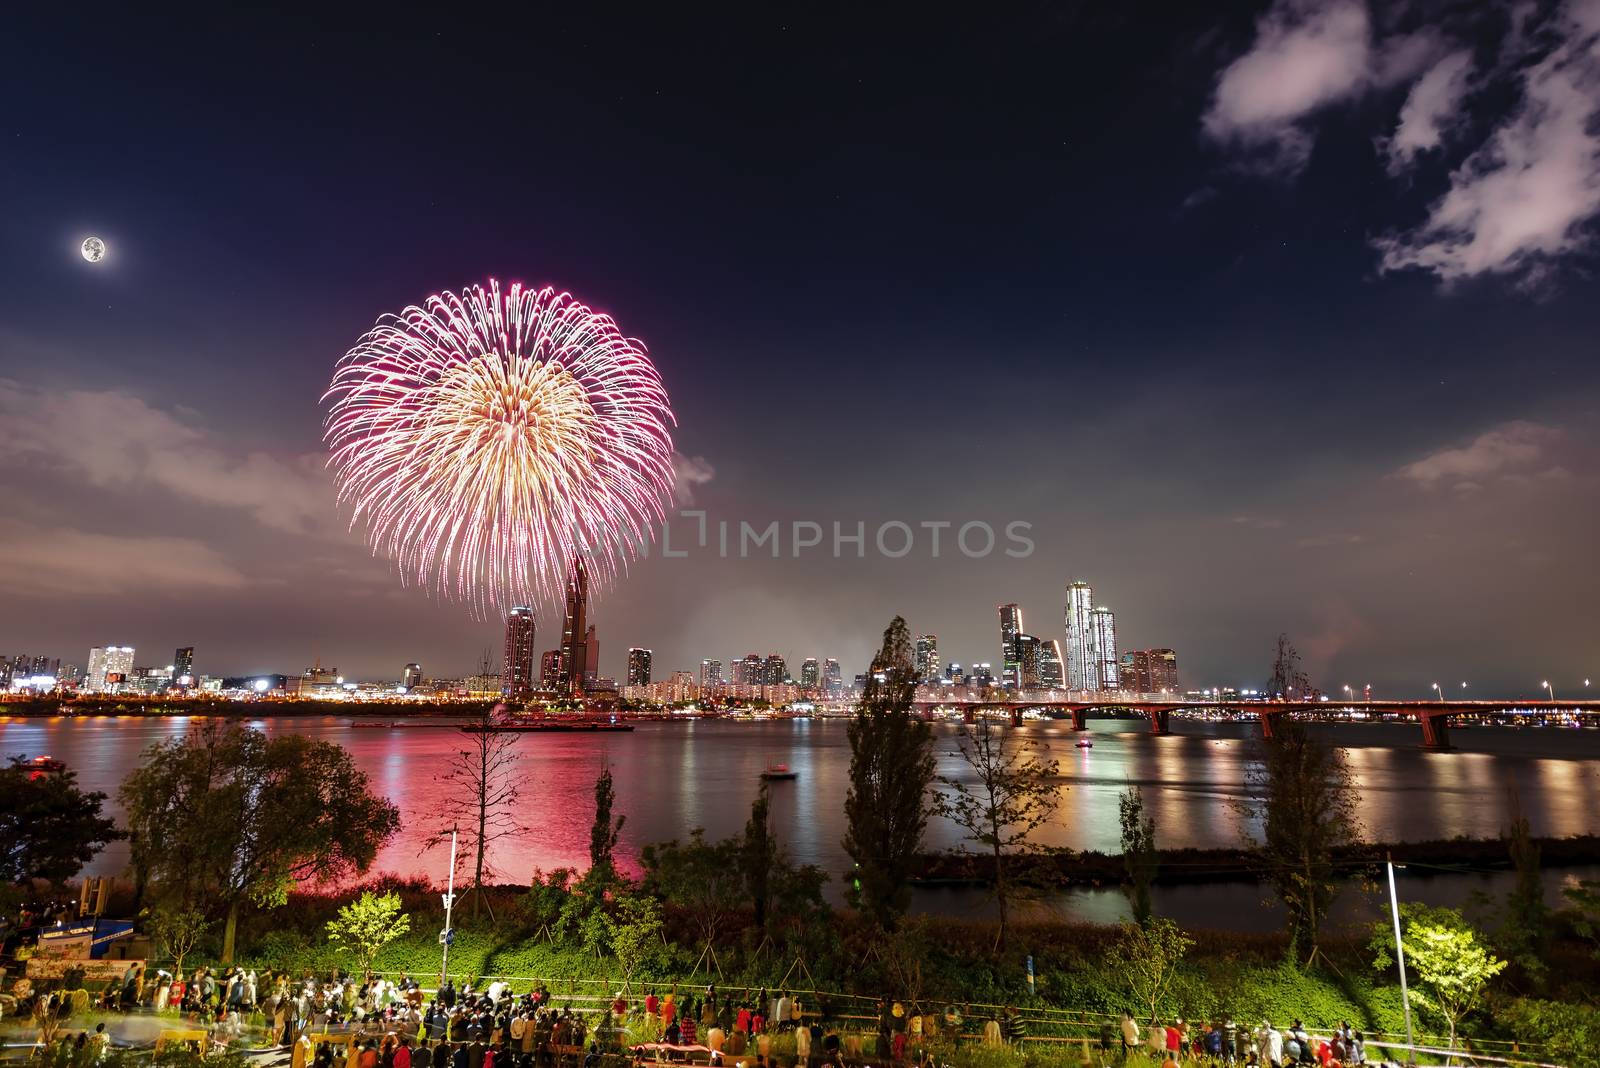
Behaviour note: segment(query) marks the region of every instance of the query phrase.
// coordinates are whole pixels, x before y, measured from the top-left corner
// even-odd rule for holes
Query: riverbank
[[[1437,867],[1442,875],[1454,871],[1510,870],[1512,864],[1505,843],[1496,838],[1455,838],[1411,842],[1364,844],[1334,850],[1335,866],[1352,875],[1375,869],[1386,857],[1397,863]],[[1122,855],[1091,851],[1051,850],[1036,854],[1006,857],[1008,881],[1041,889],[1094,888],[1127,884],[1128,879]],[[1217,883],[1258,883],[1261,878],[1261,861],[1253,852],[1240,848],[1212,849],[1189,848],[1160,850],[1155,885],[1191,885]],[[913,884],[923,886],[989,885],[994,879],[994,858],[972,853],[944,852],[921,855],[913,868]],[[1542,868],[1600,865],[1600,835],[1578,835],[1561,838],[1537,838]]]

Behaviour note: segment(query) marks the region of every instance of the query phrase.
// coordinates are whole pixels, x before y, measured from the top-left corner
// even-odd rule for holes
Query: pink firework
[[[663,383],[642,342],[622,336],[614,321],[566,294],[491,281],[487,285],[438,294],[395,315],[384,315],[341,360],[324,399],[333,401],[324,427],[341,503],[353,507],[352,527],[364,522],[372,550],[395,559],[403,576],[484,613],[493,607],[557,605],[575,556],[583,553],[596,580],[607,581],[649,540],[672,500],[674,419]]]

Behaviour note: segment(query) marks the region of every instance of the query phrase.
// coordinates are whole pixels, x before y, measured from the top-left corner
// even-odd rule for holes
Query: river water
[[[767,763],[786,762],[799,777],[772,786],[774,831],[796,860],[818,864],[838,881],[849,865],[841,846],[849,754],[843,720],[772,720],[747,723],[707,720],[640,724],[632,733],[518,735],[523,802],[534,831],[491,858],[506,882],[526,882],[532,870],[586,865],[593,779],[604,764],[612,767],[624,826],[621,849],[631,859],[645,843],[685,837],[695,826],[718,838],[741,830]],[[1535,834],[1559,836],[1600,830],[1600,732],[1557,728],[1480,728],[1452,731],[1452,751],[1426,752],[1415,724],[1315,726],[1344,750],[1360,791],[1359,811],[1365,836],[1379,842],[1496,835],[1505,821],[1505,791],[1514,784]],[[1044,844],[1113,852],[1119,851],[1118,796],[1127,785],[1140,784],[1162,847],[1238,845],[1244,821],[1233,802],[1241,797],[1257,729],[1253,724],[1174,719],[1170,736],[1152,737],[1133,721],[1091,721],[1093,748],[1079,749],[1069,723],[1041,722],[1022,727],[1060,767],[1058,813],[1037,839]],[[374,871],[426,875],[443,883],[448,847],[420,855],[419,846],[440,807],[440,776],[464,737],[451,728],[353,729],[348,719],[266,718],[252,724],[271,733],[295,731],[341,743],[402,811],[407,827],[381,854]],[[147,745],[184,734],[197,720],[124,717],[0,720],[0,754],[56,755],[77,771],[82,786],[112,793]],[[1276,927],[1279,921],[1254,886],[1224,884],[1157,888],[1157,908],[1180,921],[1250,930]],[[1476,890],[1504,893],[1505,874],[1429,876],[1407,871],[1401,896],[1461,904]],[[1053,895],[1033,908],[1070,918],[1107,921],[1127,915],[1120,892],[1088,889]],[[985,907],[981,890],[923,890],[916,895],[919,909],[970,914]],[[961,776],[953,725],[936,726],[940,774]],[[927,833],[930,848],[956,848],[960,835],[952,825],[934,818]],[[126,844],[117,842],[89,870],[110,873],[126,864]],[[1554,901],[1563,880],[1597,877],[1595,869],[1566,869],[1546,880]],[[1374,902],[1348,893],[1343,908],[1352,921],[1375,911]]]

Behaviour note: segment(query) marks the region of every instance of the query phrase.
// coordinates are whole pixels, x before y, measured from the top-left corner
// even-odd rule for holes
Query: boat
[[[762,771],[760,777],[763,781],[789,781],[797,778],[798,772],[790,768],[786,763],[770,763]]]
[[[60,774],[66,770],[66,765],[64,761],[47,755],[40,755],[26,761],[23,766],[28,770],[30,779],[38,779]]]
[[[1093,742],[1088,739],[1079,739],[1074,743],[1076,748],[1085,749],[1093,748]]]

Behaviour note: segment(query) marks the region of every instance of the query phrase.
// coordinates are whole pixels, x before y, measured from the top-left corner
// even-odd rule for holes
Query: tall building
[[[837,660],[833,658],[828,658],[824,661],[822,673],[822,685],[825,692],[836,695],[842,692],[843,688],[842,673],[840,666]]]
[[[1020,685],[1020,651],[1017,640],[1023,629],[1022,618],[1019,606],[1013,603],[999,605],[999,613],[1001,640],[1002,684],[1015,687]]]
[[[733,675],[732,682],[736,685],[751,686],[763,684],[765,661],[758,653],[750,653],[732,665]]]
[[[803,688],[814,689],[820,685],[820,666],[818,660],[814,657],[807,657],[802,664],[800,678],[800,684]]]
[[[1116,644],[1114,613],[1108,608],[1102,606],[1094,608],[1090,615],[1090,649],[1094,667],[1095,684],[1092,688],[1100,690],[1114,690],[1120,687],[1119,668]]]
[[[940,663],[937,634],[920,635],[915,641],[915,659],[914,664],[916,676],[919,683],[933,683],[938,681],[940,676]]]
[[[1091,586],[1085,582],[1073,581],[1066,588],[1066,602],[1064,607],[1066,688],[1073,691],[1093,691],[1101,688],[1098,682],[1099,677],[1092,653],[1091,616],[1093,610]]]
[[[401,682],[402,687],[408,691],[420,684],[423,680],[423,672],[420,664],[414,662],[405,664]],[[531,646],[531,633],[528,639]]]
[[[514,698],[524,697],[536,688],[534,671],[535,661],[535,617],[531,609],[519,606],[513,608],[507,616],[503,666],[503,691],[505,695]]]
[[[628,653],[626,679],[626,684],[630,686],[641,686],[650,684],[652,675],[652,664],[653,654],[651,650],[642,648],[629,648]]]
[[[193,686],[195,680],[193,670],[194,647],[181,647],[176,649],[173,664],[173,677],[175,684],[186,688]]]
[[[540,666],[540,688],[547,690],[554,690],[559,686],[560,673],[561,649],[552,649],[542,652]]]
[[[1040,639],[1032,635],[1023,633],[1018,635],[1016,640],[1018,667],[1018,686],[1022,689],[1037,689],[1040,684]]]
[[[995,678],[992,667],[988,662],[973,665],[967,674],[968,687],[975,686],[981,689],[986,689],[994,685]]]
[[[1169,649],[1151,649],[1147,650],[1132,650],[1122,653],[1119,659],[1119,684],[1121,689],[1142,694],[1176,694],[1178,690],[1178,677],[1175,651]]]
[[[1049,690],[1059,690],[1064,688],[1065,679],[1060,642],[1055,639],[1041,639],[1039,644],[1038,659],[1039,687]]]
[[[561,647],[561,662],[557,689],[570,696],[582,696],[585,677],[588,672],[588,648],[589,631],[587,619],[588,578],[584,560],[580,556],[574,558],[567,591]]]
[[[103,691],[126,682],[131,674],[134,666],[134,648],[125,646],[91,647],[86,683],[90,691]]]
[[[787,667],[785,659],[775,652],[768,655],[763,665],[761,683],[765,685],[781,685],[787,680]]]
[[[582,681],[586,687],[597,680],[600,660],[598,639],[595,626],[590,623],[585,633],[585,649],[584,670],[582,676]]]
[[[703,692],[713,687],[717,687],[723,684],[722,664],[719,660],[707,659],[701,662],[699,683]]]

